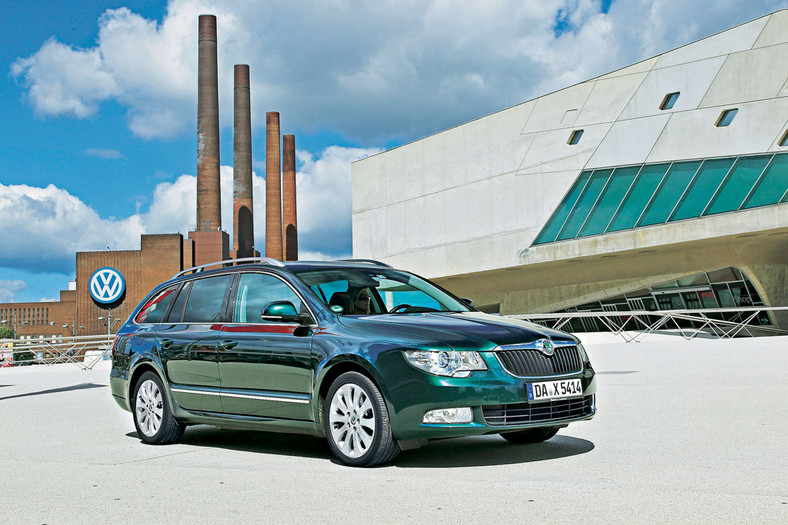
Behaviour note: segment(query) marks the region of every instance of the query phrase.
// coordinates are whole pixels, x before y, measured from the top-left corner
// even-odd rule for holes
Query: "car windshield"
[[[335,268],[315,270],[311,269],[295,272],[333,312],[343,315],[360,315],[398,313],[450,312],[466,312],[470,309],[464,304],[429,282],[406,272],[384,269],[356,269]]]

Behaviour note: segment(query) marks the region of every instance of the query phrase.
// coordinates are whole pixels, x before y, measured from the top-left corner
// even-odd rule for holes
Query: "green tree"
[[[0,339],[13,339],[14,337],[14,333],[13,329],[8,327],[4,326],[0,327]]]

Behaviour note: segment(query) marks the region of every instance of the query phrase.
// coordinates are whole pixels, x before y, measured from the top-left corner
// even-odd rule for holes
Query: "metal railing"
[[[67,336],[42,340],[0,339],[0,366],[31,364],[43,364],[50,365],[62,363],[72,363],[83,369],[91,369],[100,361],[111,352],[114,334],[103,334],[101,335],[77,336]]]
[[[534,322],[554,329],[571,331],[570,324],[573,320],[592,320],[598,322],[610,332],[620,336],[625,342],[637,342],[658,331],[677,334],[688,340],[702,335],[720,338],[730,338],[744,336],[788,335],[788,330],[771,325],[758,324],[759,315],[771,312],[788,312],[788,307],[765,307],[756,307],[644,311],[625,311],[605,312],[595,311],[508,315],[507,317]]]

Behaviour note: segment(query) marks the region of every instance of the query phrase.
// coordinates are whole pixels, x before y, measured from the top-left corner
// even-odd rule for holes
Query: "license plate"
[[[583,393],[581,379],[564,380],[535,383],[526,383],[527,394],[529,401],[535,401],[580,397]]]

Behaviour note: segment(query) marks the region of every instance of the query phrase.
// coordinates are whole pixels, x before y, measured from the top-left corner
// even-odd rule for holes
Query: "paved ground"
[[[0,523],[301,523],[312,522],[563,523],[740,523],[788,523],[788,338],[688,342],[671,338],[634,344],[604,343],[598,338],[587,346],[599,375],[598,416],[590,422],[574,424],[545,444],[515,447],[496,436],[443,441],[401,455],[393,464],[376,469],[353,469],[336,464],[323,441],[308,437],[217,430],[210,427],[189,428],[182,444],[164,447],[144,446],[136,436],[130,415],[117,407],[109,395],[107,362],[88,372],[71,365],[27,367],[0,370]]]

